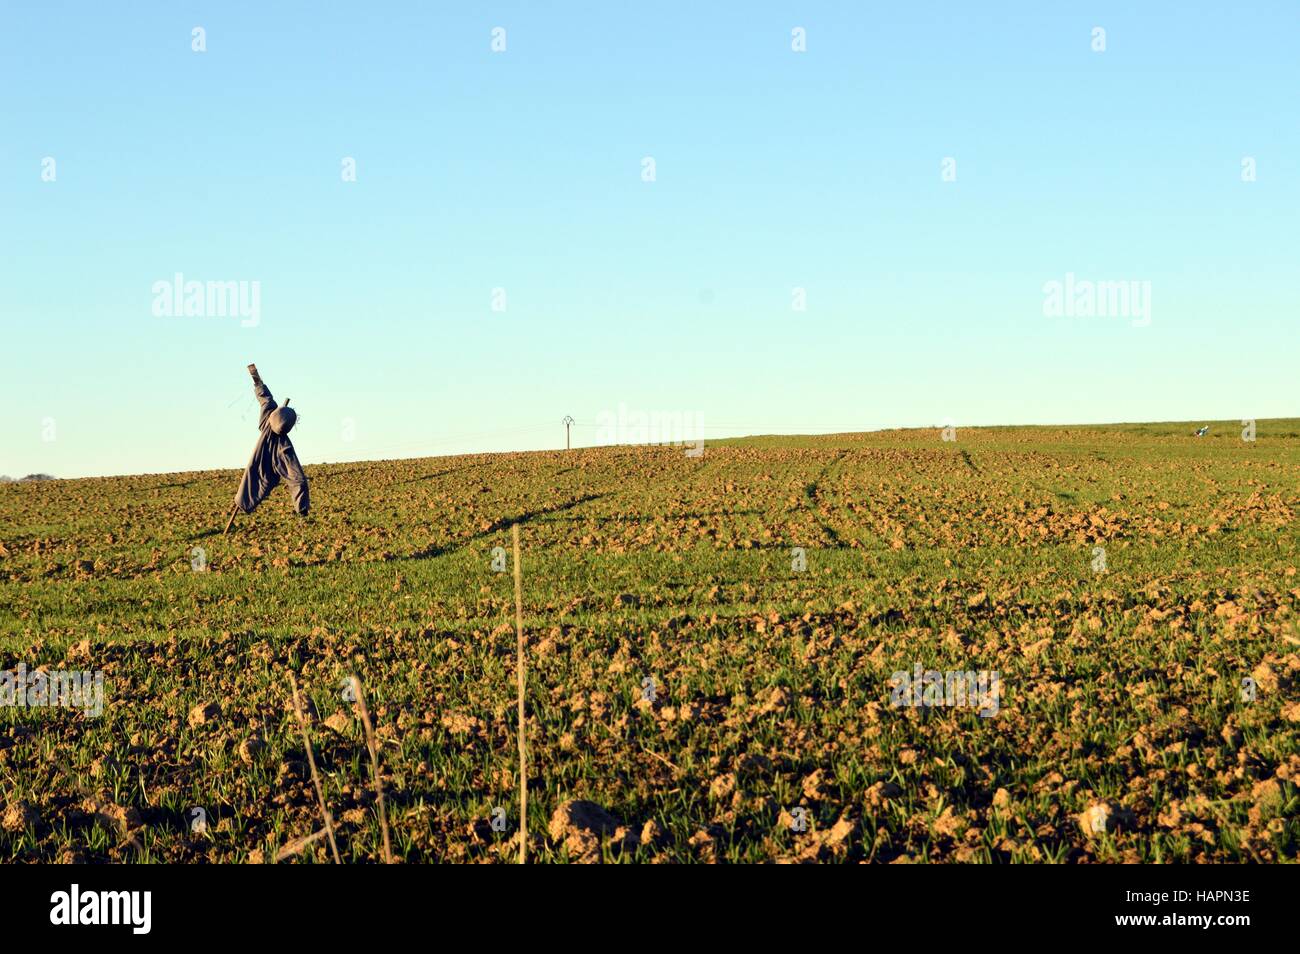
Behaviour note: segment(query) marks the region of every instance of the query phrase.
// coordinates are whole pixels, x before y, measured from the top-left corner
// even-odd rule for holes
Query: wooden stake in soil
[[[227,525],[223,531],[223,535],[227,534],[231,527],[238,512],[238,506],[237,504],[232,507]]]
[[[524,694],[525,690],[525,671],[522,617],[522,582],[518,523],[512,525],[517,646],[516,659],[517,683],[517,712],[520,792],[520,818],[519,829],[520,841],[519,864],[526,864],[527,846],[527,767],[526,756]]]
[[[291,686],[294,708],[301,732],[318,801],[322,814],[325,828],[334,858],[334,863],[341,864],[333,829],[330,813],[326,805],[314,758],[313,750],[307,733],[307,729],[299,699],[298,687],[294,673],[291,670],[288,674]]]
[[[380,818],[385,859],[385,864],[393,864],[382,782],[374,734],[364,696],[359,678],[352,674],[351,682],[364,728],[372,766],[372,775],[375,788]]]

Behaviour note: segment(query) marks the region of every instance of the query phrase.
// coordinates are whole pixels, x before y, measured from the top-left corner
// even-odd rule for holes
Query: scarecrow
[[[229,520],[223,533],[228,532],[238,512],[252,513],[283,479],[292,493],[295,507],[299,515],[306,516],[310,506],[307,480],[288,435],[297,420],[296,410],[289,408],[289,399],[279,406],[261,379],[254,364],[247,368],[254,382],[254,390],[261,407],[259,419],[259,436],[239,487]]]

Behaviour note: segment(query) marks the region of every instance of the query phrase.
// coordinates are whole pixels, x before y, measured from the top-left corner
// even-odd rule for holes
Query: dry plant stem
[[[520,558],[519,529],[517,523],[512,525],[517,646],[516,650],[518,742],[520,791],[520,822],[519,829],[520,843],[519,864],[526,864],[527,850],[527,775],[524,696],[525,688],[524,648],[522,618],[522,575]]]
[[[275,859],[277,863],[301,853],[305,848],[326,837],[328,833],[325,829],[321,829],[308,835],[289,843],[276,854]]]
[[[307,728],[300,703],[297,681],[292,671],[288,675],[290,681],[295,712],[299,724],[318,801],[335,863],[341,864],[333,829],[331,817],[325,801],[314,758],[313,750],[307,732]]]
[[[383,840],[385,864],[393,864],[389,831],[386,817],[386,810],[378,757],[374,734],[361,684],[359,678],[353,675],[351,681],[365,733],[372,766],[372,775],[376,793]]]

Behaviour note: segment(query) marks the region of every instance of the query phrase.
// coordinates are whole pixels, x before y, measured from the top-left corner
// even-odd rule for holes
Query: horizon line
[[[771,437],[831,437],[849,435],[930,430],[941,431],[948,427],[964,430],[983,430],[1049,428],[1078,428],[1092,430],[1120,427],[1200,424],[1207,425],[1252,421],[1256,422],[1300,421],[1298,415],[1249,418],[1189,418],[1184,420],[975,424],[946,423],[863,428],[859,430],[800,431],[787,433],[765,432],[726,435],[707,439],[716,442],[743,440]],[[101,480],[134,477],[175,476],[239,470],[237,465],[199,469],[82,475],[62,477],[42,472],[31,473],[21,478],[0,473],[0,484],[21,483],[42,483],[48,481]],[[517,449],[424,454],[389,457],[368,457],[345,460],[323,460],[308,462],[304,466],[323,466],[517,454],[550,453],[566,453],[565,448]],[[572,447],[571,451],[604,449],[624,447],[660,447],[683,446],[690,442],[681,442],[592,444]],[[731,425],[705,425],[701,427],[726,427]]]

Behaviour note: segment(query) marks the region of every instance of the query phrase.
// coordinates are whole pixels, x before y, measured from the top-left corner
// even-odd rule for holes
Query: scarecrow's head
[[[295,410],[289,407],[287,405],[276,408],[269,416],[267,422],[272,432],[280,436],[286,436],[296,423],[297,415]]]

